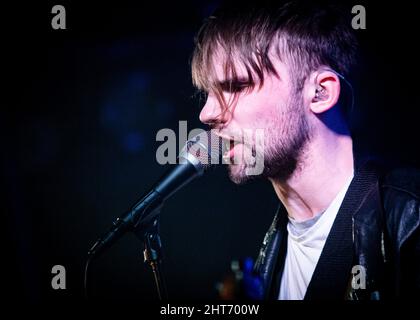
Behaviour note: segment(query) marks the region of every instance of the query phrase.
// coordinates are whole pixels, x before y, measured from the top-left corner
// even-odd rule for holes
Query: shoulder
[[[399,167],[389,170],[383,174],[380,184],[381,190],[384,196],[384,200],[389,200],[394,197],[397,197],[403,199],[407,199],[420,200],[420,170],[416,168],[412,167]]]
[[[399,247],[419,229],[420,223],[420,170],[412,167],[399,167],[388,171],[383,175],[380,181],[380,188],[382,199],[382,203],[385,215],[388,231],[392,237],[396,239]]]

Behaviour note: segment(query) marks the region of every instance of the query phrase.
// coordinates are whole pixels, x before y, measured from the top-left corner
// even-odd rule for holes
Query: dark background
[[[157,131],[163,128],[178,130],[178,120],[187,120],[189,130],[201,126],[197,118],[202,104],[191,84],[189,63],[193,48],[193,39],[203,19],[217,7],[218,1],[156,1],[151,3],[62,1],[33,4],[2,5],[3,98],[1,112],[1,155],[3,230],[5,237],[2,263],[3,271],[2,289],[10,299],[19,298],[25,301],[65,301],[83,299],[83,271],[87,250],[117,216],[124,212],[166,170],[155,161]],[[161,235],[164,246],[166,276],[170,297],[181,299],[216,298],[215,286],[229,269],[231,260],[255,256],[277,206],[277,200],[268,182],[258,181],[239,187],[230,182],[224,169],[218,169],[212,174],[189,185],[166,203],[161,216]],[[407,0],[390,5],[356,0],[352,5],[364,4],[367,12],[367,29],[357,31],[361,44],[362,57],[352,80],[356,95],[356,108],[353,114],[353,131],[356,150],[372,153],[385,160],[418,166],[418,53],[415,47],[418,40],[418,12]],[[156,299],[151,272],[142,262],[142,243],[129,233],[92,266],[90,284],[92,297],[100,299],[122,299],[145,300]],[[67,30],[51,30],[51,7],[56,4],[64,5],[67,12]],[[58,264],[65,266],[67,273],[67,290],[51,290],[52,267]]]

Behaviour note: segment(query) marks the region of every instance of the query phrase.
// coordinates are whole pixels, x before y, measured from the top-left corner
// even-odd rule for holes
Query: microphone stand
[[[143,222],[135,226],[133,231],[137,238],[144,243],[144,249],[143,254],[145,263],[148,263],[152,270],[159,300],[163,300],[167,299],[167,290],[165,280],[163,276],[162,257],[162,245],[159,233],[159,221],[161,206],[152,211],[154,211],[152,215],[154,218],[147,223]]]

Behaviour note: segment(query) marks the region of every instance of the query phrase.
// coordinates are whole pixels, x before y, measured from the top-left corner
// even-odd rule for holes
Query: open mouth
[[[241,142],[231,139],[227,139],[223,138],[223,159],[228,163],[233,163],[234,155],[234,150],[235,146],[239,144]]]
[[[222,154],[223,162],[226,164],[234,164],[238,162],[236,158],[240,155],[238,153],[235,157],[235,150],[237,154],[238,152],[238,146],[244,143],[241,137],[234,137],[230,135],[220,134],[222,133],[216,133],[216,135],[220,137],[222,140]]]

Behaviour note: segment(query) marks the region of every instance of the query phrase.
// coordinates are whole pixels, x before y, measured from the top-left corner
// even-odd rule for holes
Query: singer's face
[[[208,92],[208,98],[200,114],[200,120],[215,129],[216,134],[220,135],[228,145],[228,150],[224,155],[224,159],[230,160],[229,168],[230,178],[236,183],[242,183],[256,176],[249,174],[249,169],[255,167],[255,163],[262,159],[263,169],[260,175],[267,178],[287,179],[296,168],[299,156],[310,137],[310,128],[301,93],[296,93],[286,65],[278,60],[272,60],[279,76],[266,74],[261,89],[258,82],[252,90],[242,87],[247,79],[246,69],[240,64],[235,64],[239,79],[244,79],[238,83],[232,83],[223,90],[225,101],[229,101],[236,91],[237,97],[236,103],[229,107],[228,112],[222,113],[223,109],[213,92]],[[230,81],[224,74],[223,58],[214,57],[214,63],[217,81],[222,84]],[[258,135],[263,131],[263,139],[258,140]]]

